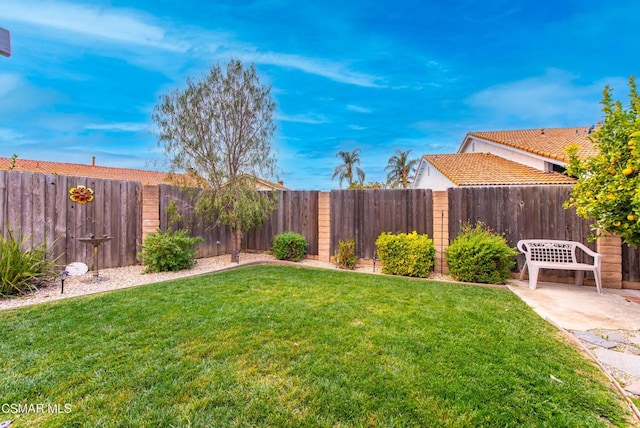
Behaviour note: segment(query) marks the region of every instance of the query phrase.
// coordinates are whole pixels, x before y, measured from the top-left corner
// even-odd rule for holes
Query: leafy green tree
[[[276,160],[272,151],[271,142],[275,128],[273,118],[275,106],[270,94],[270,87],[261,84],[253,64],[246,68],[239,60],[231,60],[224,71],[219,65],[210,68],[209,73],[199,80],[187,79],[185,89],[176,89],[160,97],[160,103],[154,108],[153,119],[157,127],[159,147],[163,149],[165,157],[172,172],[186,172],[190,178],[179,183],[201,188],[195,194],[195,208],[197,213],[203,214],[215,225],[220,224],[227,225],[232,233],[232,260],[236,260],[236,250],[244,233],[261,224],[275,207],[274,199],[257,190],[250,177],[268,178],[275,174]]]
[[[389,158],[387,166],[385,167],[385,171],[388,171],[387,176],[387,180],[391,187],[399,187],[406,188],[408,187],[410,178],[415,169],[419,159],[413,159],[409,160],[409,155],[411,150],[402,151],[397,149],[394,155]]]
[[[344,151],[339,151],[336,156],[342,159],[342,164],[336,167],[332,176],[332,180],[338,177],[340,187],[342,187],[342,183],[344,179],[348,179],[348,187],[351,188],[354,183],[354,171],[357,176],[360,183],[364,183],[365,177],[364,171],[358,166],[360,163],[360,148],[356,148],[352,152]]]
[[[607,85],[603,91],[602,110],[605,115],[604,123],[590,136],[599,153],[591,158],[581,160],[577,157],[577,146],[569,147],[567,151],[570,157],[570,163],[567,169],[568,174],[577,177],[578,182],[574,185],[570,199],[566,202],[565,207],[575,207],[578,215],[583,218],[595,219],[594,229],[620,236],[624,242],[636,246],[640,243],[640,100],[634,78],[632,75],[629,81],[630,93],[629,107],[625,109],[620,101],[613,101],[611,88]]]

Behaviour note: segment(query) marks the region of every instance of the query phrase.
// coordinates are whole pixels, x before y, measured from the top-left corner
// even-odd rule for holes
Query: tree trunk
[[[234,263],[239,263],[240,241],[238,234],[232,231],[231,234],[231,246],[230,244],[231,252],[231,262]]]

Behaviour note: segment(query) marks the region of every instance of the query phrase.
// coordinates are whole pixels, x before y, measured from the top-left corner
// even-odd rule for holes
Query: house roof
[[[95,165],[66,163],[23,159],[15,159],[14,171],[84,177],[115,180],[135,181],[144,184],[156,185],[161,184],[172,184],[169,173],[134,169],[108,167]],[[0,170],[7,170],[11,169],[13,159],[0,157]]]
[[[560,184],[574,184],[576,180],[558,172],[546,172],[488,153],[457,153],[455,154],[444,154],[424,155],[423,159],[430,164],[457,186],[519,185]]]
[[[113,180],[135,181],[145,185],[175,184],[170,173],[163,172],[159,172],[144,170],[124,168],[118,168],[94,165],[53,162],[49,161],[31,160],[16,158],[13,171],[84,177]],[[261,190],[267,189],[286,190],[282,182],[275,183],[252,176],[246,176],[256,183],[256,187]],[[0,170],[9,170],[14,160],[11,158],[6,158],[0,157]],[[176,174],[183,178],[189,183],[196,183],[191,176],[184,174]]]
[[[595,155],[597,151],[590,137],[590,127],[584,125],[584,127],[537,129],[502,131],[470,132],[465,138],[460,148],[459,153],[464,148],[470,136],[482,139],[518,149],[534,154],[563,162],[569,162],[569,159],[565,152],[566,147],[572,144],[577,144],[580,148],[577,156],[583,159]]]

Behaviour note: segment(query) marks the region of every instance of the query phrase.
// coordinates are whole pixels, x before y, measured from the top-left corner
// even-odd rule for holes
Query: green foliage
[[[387,176],[387,181],[392,188],[406,188],[409,186],[410,180],[418,162],[418,159],[413,159],[409,160],[409,155],[411,150],[402,151],[397,149],[394,155],[389,158],[387,166],[385,167],[385,171],[388,171]]]
[[[633,75],[629,80],[630,92],[630,100],[629,109],[624,109],[620,101],[613,101],[611,91],[608,86],[604,89],[602,102],[605,118],[601,127],[595,130],[591,138],[599,152],[589,159],[580,159],[577,147],[570,147],[567,151],[570,158],[570,162],[567,173],[578,178],[578,182],[574,185],[570,199],[565,204],[565,208],[575,207],[577,213],[581,218],[595,219],[594,229],[620,236],[624,242],[636,246],[640,243],[640,100]]]
[[[404,233],[396,234],[392,234],[388,232],[383,233],[376,239],[377,252],[379,257],[382,262],[382,272],[387,274],[427,278],[435,264],[435,248],[432,240],[425,234],[418,234],[415,231],[409,234]]]
[[[301,261],[306,254],[307,254],[308,244],[305,237],[299,233],[291,232],[285,232],[275,236],[272,248],[272,252],[275,258],[279,260]]]
[[[275,104],[271,98],[270,87],[261,84],[253,64],[246,68],[239,60],[231,60],[224,71],[219,65],[212,67],[208,74],[199,80],[188,79],[186,87],[161,96],[159,105],[154,108],[153,118],[158,130],[158,145],[162,148],[173,171],[188,171],[187,180],[183,174],[174,176],[183,180],[180,184],[200,187],[204,191],[196,193],[195,212],[206,217],[210,224],[220,224],[228,226],[237,237],[232,244],[239,242],[244,233],[261,224],[276,206],[272,197],[263,197],[263,192],[259,192],[252,177],[269,178],[275,174],[276,160],[270,143],[275,129],[274,119]]]
[[[55,260],[51,260],[47,259],[48,251],[47,247],[44,243],[38,246],[34,247],[30,244],[31,237],[25,237],[21,240],[14,239],[13,233],[9,232],[7,240],[0,236],[0,295],[7,295],[22,294],[37,290],[38,286],[54,279],[56,274],[55,270],[56,266]]]
[[[503,237],[493,232],[481,223],[477,223],[474,227],[468,224],[464,225],[462,231],[445,251],[450,274],[457,280],[468,282],[472,282],[496,284],[504,284],[509,277],[510,269],[515,266],[515,257],[518,253],[515,249],[510,248]]]
[[[142,262],[146,267],[144,272],[153,272],[176,271],[184,269],[190,269],[195,263],[195,251],[194,246],[204,240],[200,237],[191,237],[186,230],[182,230],[174,231],[169,229],[165,232],[159,231],[148,235],[143,243]]]
[[[332,180],[338,177],[340,187],[342,187],[342,183],[345,178],[348,182],[348,188],[352,188],[355,183],[363,184],[365,180],[365,172],[358,166],[360,163],[360,148],[356,148],[352,152],[344,151],[340,151],[335,155],[342,160],[342,164],[336,167],[332,176]],[[354,174],[357,175],[358,181],[354,181]]]
[[[338,244],[338,251],[334,257],[335,262],[339,268],[344,269],[353,270],[358,262],[359,258],[356,253],[356,244],[355,239],[351,238],[346,240],[340,240]]]

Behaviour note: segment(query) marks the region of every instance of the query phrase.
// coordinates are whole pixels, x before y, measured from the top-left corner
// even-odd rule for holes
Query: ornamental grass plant
[[[32,246],[32,236],[26,236],[19,239],[14,239],[14,234],[10,231],[7,238],[0,236],[0,296],[23,294],[35,291],[42,284],[51,281],[56,275],[56,262],[48,257],[49,251],[45,243],[36,246]]]

